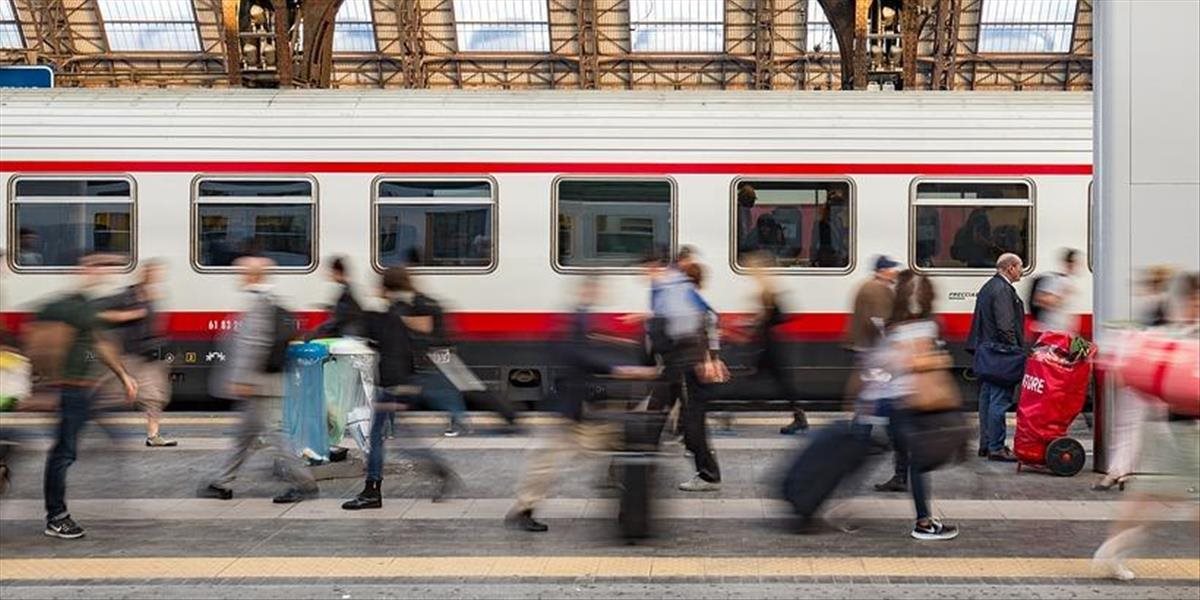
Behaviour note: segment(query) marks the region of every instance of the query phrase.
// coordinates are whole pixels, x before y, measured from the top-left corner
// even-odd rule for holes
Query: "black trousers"
[[[721,480],[720,470],[715,454],[710,447],[706,418],[708,402],[710,398],[710,387],[699,380],[694,369],[689,369],[684,374],[682,419],[684,428],[684,445],[693,455],[697,474],[704,480],[715,483]]]

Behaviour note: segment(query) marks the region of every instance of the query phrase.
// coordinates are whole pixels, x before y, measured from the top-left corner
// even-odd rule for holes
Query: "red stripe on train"
[[[552,338],[565,331],[568,313],[494,312],[456,312],[447,314],[447,325],[458,339],[466,341],[538,341]],[[781,336],[788,341],[836,341],[841,339],[850,315],[846,313],[796,313],[780,329]],[[231,312],[174,312],[164,313],[167,333],[175,339],[210,339],[229,329],[236,314]],[[970,327],[971,313],[945,313],[938,315],[946,339],[957,342],[965,339]],[[632,338],[638,335],[640,324],[621,322],[621,313],[604,313],[595,315],[597,329],[613,334]],[[16,330],[30,317],[30,313],[0,312],[0,323],[10,330]],[[304,329],[316,328],[325,318],[325,312],[295,312]],[[1092,315],[1081,315],[1081,328],[1086,336],[1092,332]],[[734,321],[749,317],[745,313],[724,313],[722,317]]]
[[[397,173],[448,174],[515,173],[575,173],[664,175],[669,174],[810,175],[831,175],[854,174],[1014,176],[1021,175],[1092,175],[1092,164],[1004,164],[938,163],[930,164],[908,163],[619,163],[597,162],[352,162],[318,161],[42,161],[0,160],[0,170],[15,172],[75,173],[149,172],[225,173]]]

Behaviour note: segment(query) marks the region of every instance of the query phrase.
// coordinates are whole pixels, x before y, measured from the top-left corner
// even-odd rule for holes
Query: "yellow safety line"
[[[1025,557],[993,558],[841,557],[670,557],[612,556],[495,556],[377,557],[194,557],[0,559],[0,581],[33,580],[68,581],[74,579],[168,579],[277,578],[300,579],[357,577],[362,578],[415,579],[524,577],[529,578],[728,577],[798,577],[853,576],[980,578],[1020,577],[1025,578],[1085,578],[1102,576],[1092,570],[1090,559]],[[1127,564],[1143,579],[1189,580],[1200,582],[1200,559],[1193,558],[1133,559]]]

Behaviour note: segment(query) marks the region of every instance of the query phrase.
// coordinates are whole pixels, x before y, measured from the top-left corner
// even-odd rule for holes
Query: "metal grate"
[[[15,10],[12,4],[12,0],[0,0],[0,48],[13,48],[18,49],[24,47],[23,39],[16,16]]]
[[[984,0],[980,20],[979,53],[1070,53],[1077,0]]]
[[[466,52],[518,52],[547,53],[550,46],[547,0],[457,0],[453,3],[455,24],[459,50]]]
[[[201,47],[194,7],[190,0],[97,0],[110,50],[121,52],[151,51],[155,52],[176,51],[200,51]]]
[[[337,13],[334,34],[334,44],[333,48],[335,52],[377,52],[377,45],[372,12],[369,0],[345,0]]]
[[[724,0],[629,0],[631,45],[633,52],[664,52],[719,53],[724,51]]]

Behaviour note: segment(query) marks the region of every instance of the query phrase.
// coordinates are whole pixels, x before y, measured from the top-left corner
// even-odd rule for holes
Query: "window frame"
[[[53,274],[76,273],[80,271],[80,267],[76,265],[64,266],[21,266],[17,264],[18,248],[14,245],[19,244],[19,227],[16,213],[18,205],[23,203],[17,200],[16,189],[19,180],[125,180],[130,186],[130,259],[127,265],[118,268],[115,272],[123,274],[133,272],[138,266],[138,191],[136,179],[129,173],[90,173],[45,175],[34,173],[15,173],[9,178],[7,188],[8,192],[7,199],[8,211],[6,261],[9,267],[14,273],[27,274]],[[92,198],[81,195],[80,198]]]
[[[365,0],[369,18],[367,21],[337,21],[336,16],[334,26],[335,44],[331,51],[334,54],[342,56],[353,56],[374,55],[379,54],[379,45],[378,27],[374,17],[375,17],[372,0]],[[336,48],[336,41],[337,27],[339,24],[352,25],[358,25],[369,24],[371,33],[372,47],[370,50],[340,50]]]
[[[249,204],[253,202],[223,201],[201,201],[199,193],[200,183],[207,180],[286,181],[307,181],[311,186],[310,203],[312,207],[312,262],[306,266],[287,266],[277,265],[268,270],[272,273],[287,274],[308,274],[316,271],[320,266],[320,191],[317,179],[312,174],[276,174],[266,173],[242,174],[200,173],[193,177],[190,187],[189,230],[189,263],[195,272],[203,274],[227,274],[237,272],[236,266],[207,266],[199,264],[200,245],[199,206],[203,204]],[[268,201],[264,203],[297,204],[301,202]]]
[[[498,268],[500,247],[499,239],[500,193],[498,182],[492,175],[484,174],[442,175],[432,174],[423,174],[413,175],[401,173],[399,174],[379,174],[371,180],[370,195],[370,262],[375,272],[382,273],[388,268],[380,265],[378,244],[379,228],[379,205],[384,204],[413,205],[455,204],[486,204],[483,200],[476,201],[466,198],[447,198],[455,202],[441,202],[418,199],[397,199],[381,200],[380,195],[381,184],[388,181],[409,182],[487,182],[490,188],[491,218],[491,259],[489,264],[483,267],[463,266],[405,266],[406,269],[414,273],[444,275],[473,275],[490,274]]]
[[[732,271],[740,275],[748,275],[752,269],[738,265],[737,240],[737,189],[742,183],[760,181],[773,182],[820,183],[829,182],[847,183],[849,190],[849,209],[850,221],[848,225],[850,232],[847,251],[849,257],[848,266],[841,268],[806,267],[770,267],[763,270],[778,275],[798,275],[845,276],[851,274],[857,266],[857,239],[858,235],[857,198],[857,188],[855,180],[848,176],[765,176],[761,177],[740,175],[733,179],[730,185],[729,202],[728,244],[729,264]]]
[[[561,174],[554,177],[551,183],[549,262],[552,270],[560,274],[573,275],[602,274],[635,275],[642,273],[642,268],[636,265],[623,267],[568,266],[559,264],[558,259],[559,229],[559,194],[560,184],[565,181],[633,181],[666,182],[670,190],[670,198],[668,203],[670,228],[669,235],[669,256],[673,260],[678,250],[678,184],[675,178],[666,175],[656,176],[609,174],[582,174]]]
[[[1007,184],[1020,183],[1026,185],[1029,192],[1028,200],[1024,203],[997,201],[988,201],[968,206],[1024,206],[1028,205],[1030,211],[1027,255],[1028,263],[1024,265],[1023,275],[1031,275],[1037,267],[1037,187],[1032,177],[934,177],[920,176],[912,179],[909,188],[909,201],[908,221],[906,231],[908,254],[907,259],[908,267],[917,273],[925,275],[977,277],[996,271],[994,267],[982,268],[960,267],[939,267],[929,268],[919,267],[916,262],[916,240],[915,229],[918,206],[953,206],[954,203],[929,201],[921,202],[917,200],[917,191],[920,183],[979,184]]]

